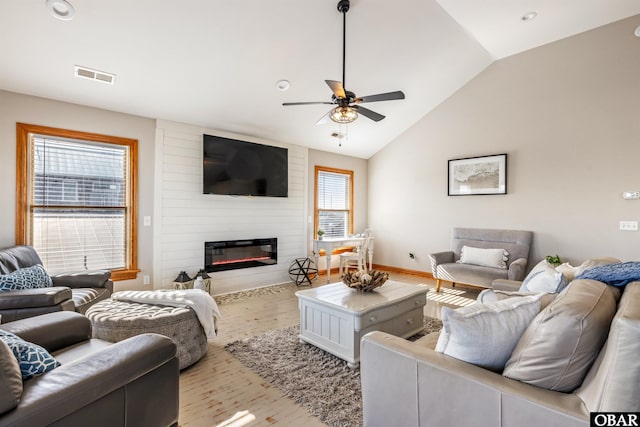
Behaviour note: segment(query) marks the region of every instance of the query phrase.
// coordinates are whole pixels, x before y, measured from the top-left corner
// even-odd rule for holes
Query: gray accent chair
[[[90,306],[98,302],[109,298],[113,291],[113,281],[109,279],[112,273],[108,270],[94,270],[59,274],[51,276],[54,287],[5,291],[0,291],[0,313],[3,323],[58,311],[75,311],[84,314]],[[0,274],[8,274],[17,270],[43,263],[33,247],[25,245],[0,249]]]
[[[465,284],[488,288],[492,287],[492,282],[497,279],[524,280],[533,232],[529,231],[494,229],[454,228],[452,232],[451,250],[430,254],[431,269],[433,276],[437,281],[436,291],[440,290],[442,281]],[[496,268],[467,264],[458,263],[463,246],[479,248],[504,249],[509,252],[508,262],[506,260],[507,269]]]

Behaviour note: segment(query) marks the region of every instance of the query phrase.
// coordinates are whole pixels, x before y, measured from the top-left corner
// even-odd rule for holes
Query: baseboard
[[[428,279],[434,279],[434,278],[431,272],[427,272],[415,270],[406,269],[402,268],[383,265],[377,264],[373,264],[373,268],[389,272],[393,272],[427,278]],[[339,267],[331,268],[331,275],[339,273]],[[326,270],[322,269],[319,273],[320,276],[326,276]]]
[[[373,268],[382,270],[390,272],[394,272],[403,274],[412,275],[429,279],[434,279],[434,278],[431,272],[427,272],[423,271],[413,270],[390,266],[383,265],[377,264],[373,264]]]

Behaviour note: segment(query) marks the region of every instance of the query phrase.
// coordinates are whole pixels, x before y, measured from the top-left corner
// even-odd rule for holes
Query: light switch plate
[[[619,224],[619,230],[624,231],[638,231],[638,221],[620,221]]]
[[[146,226],[151,226],[151,216],[144,216],[143,219],[143,225]]]

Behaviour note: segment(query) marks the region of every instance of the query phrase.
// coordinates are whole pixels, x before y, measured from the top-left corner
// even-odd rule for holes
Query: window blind
[[[128,147],[120,145],[61,139],[34,135],[32,139],[31,220],[32,243],[38,252],[48,272],[52,274],[67,271],[76,271],[86,269],[117,269],[126,267],[127,216],[128,212]]]
[[[330,238],[333,237],[337,238],[346,237],[349,231],[349,225],[351,185],[351,180],[350,175],[333,172],[319,171],[317,180],[318,194],[318,228],[325,231],[325,236]]]

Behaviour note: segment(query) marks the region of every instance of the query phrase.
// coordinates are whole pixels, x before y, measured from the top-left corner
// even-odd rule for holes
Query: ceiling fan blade
[[[361,106],[353,106],[354,109],[357,109],[358,113],[359,113],[372,120],[376,122],[382,121],[385,117],[385,116],[366,108]]]
[[[392,92],[385,93],[372,95],[356,98],[353,102],[359,103],[370,102],[385,101],[392,100],[405,99],[405,94],[401,91],[396,91]]]
[[[325,80],[325,81],[331,89],[336,97],[339,98],[346,98],[346,94],[343,86],[341,82],[337,81],[329,80]]]
[[[331,102],[288,102],[281,105],[285,106],[302,105],[309,105],[322,104],[326,104],[333,105],[333,103]]]
[[[319,119],[316,123],[316,125],[329,123],[331,121],[330,116],[331,110],[328,112]]]

